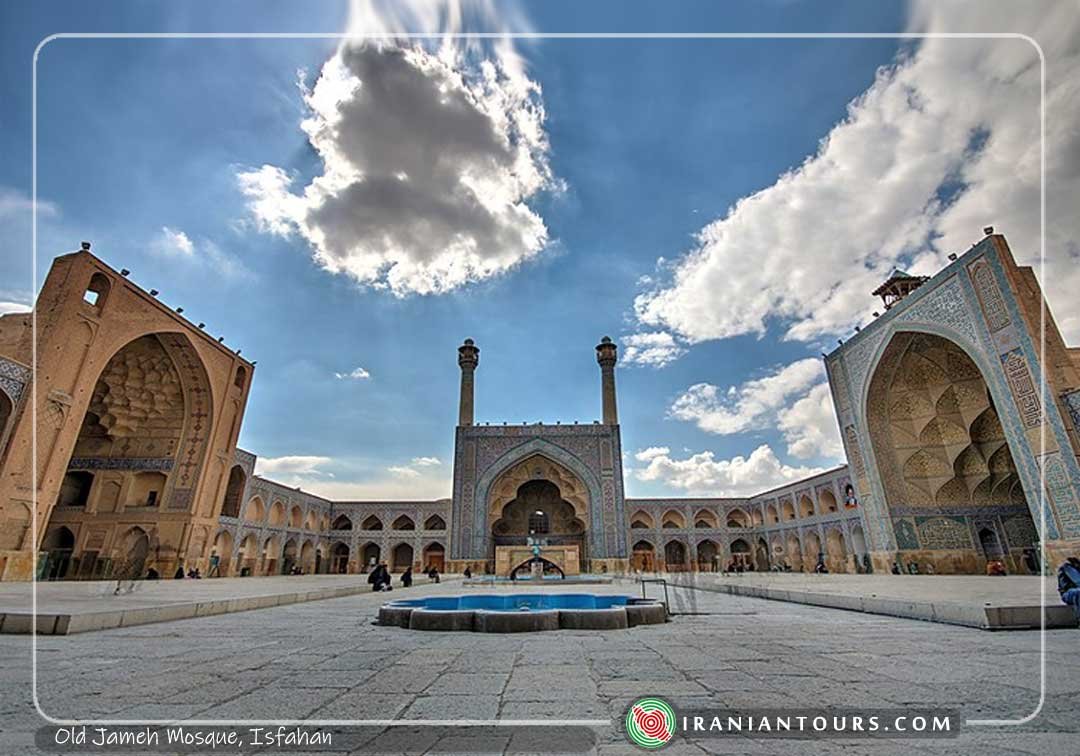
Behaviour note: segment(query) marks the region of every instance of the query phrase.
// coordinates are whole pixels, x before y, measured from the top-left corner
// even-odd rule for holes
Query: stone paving
[[[374,626],[370,622],[385,596],[370,594],[240,613],[58,637],[39,637],[38,693],[42,708],[55,717],[125,719],[197,717],[201,719],[352,718],[473,719],[571,718],[621,719],[629,702],[644,693],[668,697],[678,708],[949,707],[974,718],[1016,718],[1030,714],[1039,701],[1039,632],[1000,633],[707,592],[679,590],[672,604],[698,614],[678,616],[670,624],[615,631],[565,631],[520,635],[429,633]],[[1035,722],[1010,728],[965,728],[956,740],[792,740],[732,738],[674,742],[664,753],[841,754],[1080,754],[1080,657],[1076,655],[1078,630],[1047,632],[1047,701]],[[33,753],[33,731],[42,723],[31,704],[29,639],[22,636],[0,636],[0,754]],[[481,739],[454,732],[391,728],[379,734],[365,752],[517,752],[512,730],[492,730]],[[614,724],[596,729],[596,753],[637,753]],[[462,591],[460,584],[395,591],[393,597]],[[635,585],[625,583],[588,590],[635,593]]]

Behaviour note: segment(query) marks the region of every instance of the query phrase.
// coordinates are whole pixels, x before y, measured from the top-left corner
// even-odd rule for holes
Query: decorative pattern
[[[969,344],[975,345],[980,343],[977,331],[968,308],[961,284],[958,277],[954,276],[929,290],[909,307],[900,312],[894,319],[894,323],[920,322],[946,328],[966,337]]]
[[[198,480],[210,431],[211,403],[208,378],[204,367],[193,347],[186,337],[181,334],[161,334],[159,338],[172,357],[181,378],[185,395],[186,417],[184,425],[184,433],[177,456],[176,468],[178,472],[174,484],[174,490],[168,501],[169,509],[184,509],[176,495],[179,490],[191,489]]]
[[[920,548],[920,544],[914,523],[909,519],[904,518],[902,519],[893,519],[893,528],[898,549],[905,550],[914,550]]]
[[[13,361],[0,357],[0,387],[11,399],[13,405],[17,404],[23,392],[31,379],[31,369]]]
[[[1062,394],[1062,400],[1066,408],[1072,422],[1073,427],[1076,432],[1080,434],[1080,390],[1076,390]]]
[[[971,536],[964,517],[916,517],[915,521],[918,532],[918,538],[922,548],[939,550],[962,549],[972,548]]]
[[[1003,519],[1003,526],[1009,546],[1016,548],[1021,548],[1035,545],[1038,541],[1036,528],[1030,516],[1026,514]]]
[[[1026,428],[1035,428],[1040,425],[1042,418],[1041,402],[1038,393],[1038,388],[1033,379],[1026,360],[1021,350],[1017,348],[1012,350],[1001,356],[1001,361],[1006,377],[1009,388],[1020,411],[1021,420]]]
[[[1062,530],[1071,537],[1080,534],[1080,516],[1075,505],[1075,493],[1069,476],[1064,464],[1060,451],[1054,451],[1039,458],[1049,499],[1056,511]],[[1047,524],[1052,530],[1054,521],[1053,510],[1047,512]],[[1056,533],[1051,533],[1050,538],[1057,538]]]
[[[989,263],[983,256],[968,266],[968,272],[972,280],[974,288],[989,329],[991,333],[1001,330],[1011,322],[1008,310]]]
[[[167,472],[173,468],[174,462],[173,458],[125,458],[111,457],[103,458],[81,457],[74,457],[69,461],[68,470],[116,470],[139,471],[152,471]]]

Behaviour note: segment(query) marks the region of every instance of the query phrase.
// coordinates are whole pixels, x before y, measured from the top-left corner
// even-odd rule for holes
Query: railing
[[[663,587],[664,595],[664,599],[663,603],[666,611],[669,615],[671,614],[670,607],[670,601],[668,591],[668,583],[666,579],[660,578],[640,578],[639,580],[642,590],[642,598],[644,599],[648,598],[646,591],[646,584],[653,583],[661,584]]]

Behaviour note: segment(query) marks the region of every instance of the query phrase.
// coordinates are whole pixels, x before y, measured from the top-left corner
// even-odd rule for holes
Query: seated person
[[[1072,607],[1076,617],[1080,622],[1080,559],[1070,556],[1058,569],[1058,590],[1063,603]]]

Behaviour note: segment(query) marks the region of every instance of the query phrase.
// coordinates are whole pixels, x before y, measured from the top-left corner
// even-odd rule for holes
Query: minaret
[[[471,426],[474,422],[474,373],[479,361],[479,348],[475,346],[473,340],[467,338],[458,349],[458,363],[461,369],[460,399],[459,406],[459,426]]]
[[[617,347],[608,336],[604,336],[596,347],[597,360],[601,368],[602,386],[602,422],[606,425],[617,425],[618,421],[614,371],[617,359]]]

